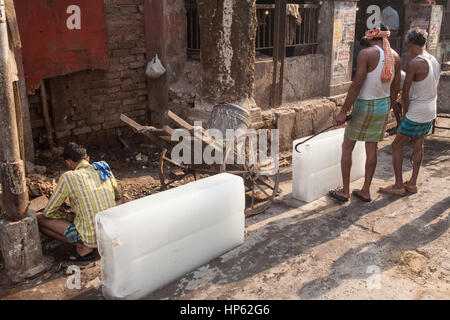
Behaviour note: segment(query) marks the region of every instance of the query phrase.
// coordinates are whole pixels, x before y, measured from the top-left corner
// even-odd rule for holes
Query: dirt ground
[[[282,168],[281,193],[271,208],[262,214],[246,219],[245,243],[152,294],[146,299],[363,299],[450,299],[450,235],[449,231],[450,197],[450,130],[437,129],[436,133],[426,138],[424,163],[419,176],[419,193],[400,197],[384,195],[376,191],[393,180],[390,145],[394,137],[389,135],[379,147],[378,165],[372,187],[372,203],[364,203],[354,198],[349,204],[341,205],[326,197],[307,204],[291,197],[291,166]],[[0,276],[0,298],[5,299],[103,299],[101,289],[100,260],[90,263],[81,264],[81,288],[69,290],[67,286],[69,276],[66,272],[71,263],[62,261],[62,257],[68,250],[67,246],[43,237],[43,252],[56,258],[52,269],[36,278],[13,285]],[[124,151],[123,146],[106,146],[105,150],[97,149],[89,153],[93,161],[106,160],[111,165],[128,202],[160,191],[156,150],[147,153],[151,155],[147,161],[136,161],[136,149]],[[35,195],[50,193],[51,186],[65,168],[56,159],[44,174],[48,177],[40,191],[35,187]],[[410,157],[412,150],[410,143],[404,149],[404,164],[405,178],[411,173]],[[363,179],[353,182],[351,188],[361,188]],[[450,127],[450,120],[439,119],[439,125]]]

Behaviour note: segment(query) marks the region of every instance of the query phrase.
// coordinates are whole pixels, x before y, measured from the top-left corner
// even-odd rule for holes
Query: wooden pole
[[[46,89],[45,85],[44,80],[41,80],[40,85],[40,91],[43,113],[45,125],[48,138],[49,147],[52,148],[56,145],[55,144],[53,138],[53,132],[49,114],[48,102],[47,98]]]
[[[286,0],[276,0],[275,13],[274,43],[273,48],[273,78],[271,90],[271,103],[272,107],[279,107],[282,103],[283,87],[284,65],[285,58],[286,20]]]
[[[5,0],[0,0],[0,138],[2,151],[1,153],[2,157],[0,165],[0,175],[2,184],[4,213],[8,220],[16,221],[26,217],[27,213],[28,197],[25,176],[24,164],[20,157],[20,151],[17,133],[17,126],[13,85],[13,78],[8,66],[9,60],[9,45],[5,6]]]
[[[23,145],[21,147],[22,160],[33,162],[35,154],[32,132],[31,119],[29,110],[29,106],[22,60],[22,48],[19,30],[13,0],[5,0],[7,20],[11,37],[11,44],[14,51],[14,56],[17,66],[18,75],[19,80],[18,85],[18,89],[21,112]]]
[[[13,86],[15,105],[16,119],[17,125],[17,129],[19,145],[20,153],[21,160],[25,160],[24,136],[23,129],[22,106],[21,105],[19,88],[19,84],[18,80],[13,82]]]

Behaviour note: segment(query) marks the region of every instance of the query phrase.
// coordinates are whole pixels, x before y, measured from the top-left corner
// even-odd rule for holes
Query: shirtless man
[[[437,115],[437,90],[440,74],[440,68],[439,64],[435,58],[425,50],[425,46],[427,39],[427,31],[418,28],[414,28],[409,31],[406,36],[407,47],[413,58],[407,65],[405,82],[404,82],[402,98],[403,117],[396,137],[392,145],[392,156],[395,175],[395,184],[380,188],[380,192],[402,196],[406,194],[406,190],[412,193],[417,193],[417,178],[424,154],[423,148],[425,136],[429,133],[433,122]],[[403,155],[403,146],[411,139],[413,139],[413,168],[411,179],[403,183],[402,171]]]

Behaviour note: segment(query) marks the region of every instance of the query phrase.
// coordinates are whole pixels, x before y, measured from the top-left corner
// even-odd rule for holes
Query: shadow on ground
[[[401,256],[401,253],[410,250],[415,250],[438,238],[447,231],[450,225],[450,218],[448,214],[445,219],[441,219],[431,225],[428,224],[443,214],[450,206],[450,196],[434,205],[419,217],[403,226],[395,232],[375,242],[368,242],[348,251],[332,265],[332,271],[327,277],[316,279],[308,283],[301,288],[298,293],[299,297],[305,299],[313,299],[338,286],[346,279],[366,279],[373,274],[368,273],[367,266],[371,265],[370,261],[376,261],[377,253],[382,249],[391,251],[393,256]],[[383,265],[376,265],[381,269],[380,272],[386,271],[394,267],[396,259],[384,259]],[[348,265],[361,265],[361,268],[352,268],[350,274]]]
[[[251,226],[268,219],[275,219],[256,230],[247,232],[245,245],[228,252],[225,259],[223,256],[212,261],[206,267],[213,272],[212,278],[207,278],[207,286],[230,284],[249,278],[276,266],[315,247],[335,239],[364,216],[393,204],[400,199],[390,196],[379,196],[371,203],[361,206],[361,202],[354,201],[349,205],[336,208],[336,204],[326,201],[323,205],[308,211],[306,203],[297,202],[290,204],[283,200],[275,203],[268,214],[263,214],[252,218]],[[308,299],[315,298],[336,287],[346,279],[365,279],[372,275],[367,273],[367,266],[378,260],[377,253],[381,250],[391,250],[396,258],[408,250],[414,250],[436,239],[449,229],[449,216],[429,226],[429,223],[444,213],[450,206],[450,198],[445,198],[431,207],[418,218],[410,222],[391,234],[375,242],[369,242],[350,250],[333,263],[331,272],[328,276],[314,280],[304,285],[298,292],[298,297]],[[450,141],[432,138],[426,140],[424,166],[429,170],[439,170],[432,167],[449,160]],[[186,275],[182,281],[175,281],[145,298],[156,299],[175,298],[188,295],[199,288],[186,287],[186,284],[195,279],[195,271]],[[390,160],[391,148],[389,144],[380,149],[378,179],[385,180],[393,178]],[[75,299],[91,299],[100,295],[100,290],[89,290]],[[380,262],[383,271],[391,269],[398,261],[394,258]],[[412,149],[409,144],[405,149],[404,171],[410,170],[409,157]],[[357,260],[358,264],[366,267],[354,270],[350,274],[346,265]],[[285,182],[290,180],[292,173],[288,170],[281,174],[280,181]],[[291,209],[296,211],[291,216],[283,218],[277,217],[288,213]]]
[[[223,284],[239,281],[253,276],[280,264],[312,248],[337,238],[344,231],[365,215],[385,207],[393,202],[393,198],[381,198],[381,199],[363,207],[356,201],[349,205],[333,211],[336,206],[324,206],[303,214],[297,215],[272,222],[257,230],[249,232],[246,236],[251,237],[253,233],[269,235],[242,251],[238,248],[234,250],[239,253],[224,261],[219,258],[209,263],[208,268],[216,270],[217,277],[208,282],[208,285]],[[147,299],[161,299],[167,297],[174,298],[182,294],[186,294],[190,291],[179,287],[181,283],[176,282],[150,295]],[[188,280],[193,278],[192,272],[186,276]],[[319,216],[312,218],[316,213],[323,213]],[[280,228],[275,225],[285,225]]]

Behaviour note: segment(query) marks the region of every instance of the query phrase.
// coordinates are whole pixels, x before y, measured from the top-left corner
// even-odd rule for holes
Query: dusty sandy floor
[[[450,299],[450,235],[449,231],[450,197],[450,130],[437,130],[435,134],[427,138],[425,144],[425,158],[419,180],[419,193],[401,198],[377,193],[378,188],[393,180],[390,144],[394,137],[388,137],[380,146],[378,164],[372,188],[373,202],[367,204],[354,199],[348,204],[340,205],[325,197],[308,204],[291,198],[291,168],[284,169],[282,175],[281,195],[273,206],[263,214],[246,219],[245,243],[154,293],[147,299]],[[66,285],[68,277],[65,273],[69,264],[60,262],[55,263],[52,271],[41,277],[10,287],[0,287],[0,295],[5,299],[102,299],[101,289],[100,260],[81,267],[81,290],[69,290]],[[411,170],[409,159],[413,148],[409,145],[405,148],[404,169],[407,178]],[[361,179],[351,184],[353,188],[359,188],[363,184]],[[450,126],[450,121],[441,121],[440,125]],[[375,277],[373,271],[379,271],[379,276]],[[141,176],[143,184],[146,178]],[[131,183],[132,179],[122,183]]]

